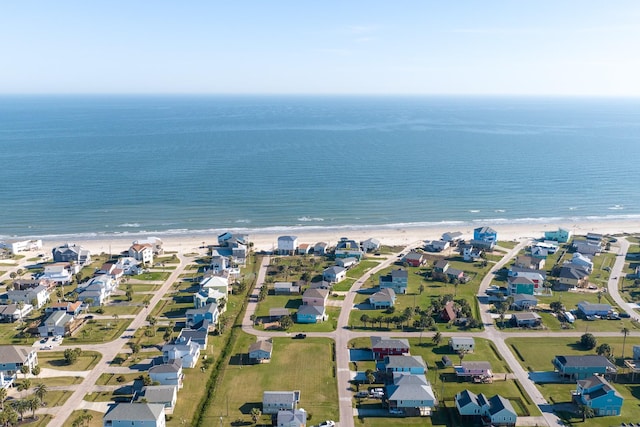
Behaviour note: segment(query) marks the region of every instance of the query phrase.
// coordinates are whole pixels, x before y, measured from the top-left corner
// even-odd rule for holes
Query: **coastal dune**
[[[298,243],[314,244],[322,241],[334,246],[342,236],[358,241],[374,238],[378,239],[383,245],[394,246],[405,246],[418,243],[425,240],[439,240],[442,234],[449,231],[461,231],[464,239],[472,238],[474,228],[480,226],[490,226],[498,232],[498,239],[504,241],[543,237],[545,231],[555,230],[560,227],[571,230],[576,235],[583,235],[590,232],[606,234],[640,233],[640,222],[625,220],[611,220],[609,221],[587,221],[568,223],[523,224],[468,223],[454,228],[449,225],[425,227],[378,228],[374,226],[365,229],[307,230],[301,229],[288,233],[298,237]],[[202,252],[204,246],[217,244],[217,235],[200,234],[168,235],[159,232],[136,236],[118,236],[90,239],[74,240],[73,243],[80,244],[95,253],[108,253],[115,254],[128,249],[133,240],[140,239],[151,235],[163,239],[165,251],[175,251],[184,253]],[[269,251],[277,247],[277,237],[286,233],[251,233],[251,229],[246,231],[256,251]],[[64,242],[59,240],[44,240],[44,250],[49,250]]]

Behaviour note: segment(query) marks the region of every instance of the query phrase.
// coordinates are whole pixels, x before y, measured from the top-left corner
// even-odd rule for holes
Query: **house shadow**
[[[240,366],[251,365],[248,353],[235,353],[237,354],[231,356],[229,361],[229,365],[232,366]]]
[[[239,408],[242,414],[246,415],[250,415],[253,408],[258,408],[262,411],[262,402],[247,402],[242,405]]]
[[[632,395],[635,399],[640,399],[640,385],[636,385],[638,386],[627,386]]]
[[[575,351],[583,351],[586,349],[578,342],[574,342],[576,343],[569,343],[565,345]]]
[[[373,307],[368,303],[361,303],[353,305],[355,306],[353,307],[358,310],[373,310]]]
[[[253,423],[249,421],[237,420],[230,422],[230,425],[234,427],[249,426],[253,425]]]
[[[298,309],[302,304],[302,300],[300,299],[289,299],[285,305],[285,308]]]

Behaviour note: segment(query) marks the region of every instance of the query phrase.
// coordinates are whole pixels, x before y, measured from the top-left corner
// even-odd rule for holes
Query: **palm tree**
[[[624,353],[627,335],[628,335],[630,331],[629,330],[627,327],[623,327],[621,331],[621,332],[623,335],[623,342],[622,353],[621,357],[624,361]]]
[[[8,390],[4,388],[0,388],[0,410],[1,408],[3,412],[5,408],[4,406],[4,403],[8,396],[7,391]],[[1,423],[0,423],[1,426],[3,424]]]
[[[23,365],[22,367],[21,365],[20,371],[24,376],[25,380],[27,376],[30,372],[30,369],[28,365]]]
[[[257,423],[258,419],[260,418],[262,414],[260,409],[256,407],[253,407],[251,410],[251,417],[253,421],[254,424]]]
[[[24,420],[24,414],[28,409],[26,401],[23,399],[19,399],[21,400],[16,400],[12,402],[12,406],[15,411],[20,414],[20,421]]]
[[[48,391],[46,384],[42,383],[38,383],[40,384],[37,384],[34,390],[34,394],[42,401],[44,402],[44,399]]]
[[[25,405],[28,409],[32,411],[32,418],[35,419],[35,411],[41,406],[41,402],[39,398],[36,396],[31,396],[25,400]]]
[[[441,333],[439,332],[435,333],[432,339],[432,342],[437,346],[440,344],[443,338]]]
[[[462,361],[467,353],[468,351],[469,350],[461,349],[457,351],[460,362],[461,365]]]
[[[375,375],[373,371],[374,370],[369,369],[367,371],[366,369],[365,375],[368,383],[371,384],[375,381]]]
[[[23,392],[28,390],[31,386],[31,382],[29,379],[25,379],[17,386],[18,391]]]

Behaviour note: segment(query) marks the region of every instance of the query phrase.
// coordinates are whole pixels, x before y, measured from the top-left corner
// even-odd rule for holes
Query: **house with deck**
[[[187,338],[179,341],[177,340],[170,344],[165,344],[162,348],[162,358],[164,363],[168,363],[173,360],[180,360],[183,367],[188,368],[194,368],[200,356],[200,345],[190,339]]]
[[[292,411],[296,410],[300,399],[300,391],[263,391],[262,410],[263,414],[277,414],[279,411],[286,410]]]
[[[541,325],[542,320],[541,316],[534,312],[521,312],[517,313],[513,313],[510,320],[512,324],[518,327],[536,327]]]
[[[529,310],[537,306],[538,302],[538,299],[532,295],[516,293],[512,295],[513,301],[510,307],[519,310]]]
[[[496,244],[498,240],[497,233],[493,228],[484,226],[486,227],[479,227],[474,229],[474,233],[473,240],[470,242],[473,246],[485,249],[492,249]]]
[[[400,411],[407,416],[429,416],[432,410],[437,404],[437,400],[431,386],[424,375],[418,375],[398,373],[394,373],[393,378],[393,383],[386,386],[387,399],[390,411]]]
[[[165,409],[165,413],[172,414],[176,404],[178,387],[174,385],[152,385],[150,386],[144,386],[141,391],[137,396],[136,401],[139,402],[144,402],[154,404],[162,404]]]
[[[318,305],[310,305],[302,304],[298,309],[296,316],[296,321],[299,323],[306,323],[304,324],[317,323],[322,322],[327,320],[328,318],[325,307]]]
[[[601,375],[612,374],[616,372],[616,368],[614,364],[609,361],[606,357],[593,354],[591,355],[556,355],[552,362],[556,370],[560,376],[567,377],[578,380],[585,379],[594,375]]]
[[[32,312],[34,308],[31,304],[8,304],[6,305],[0,305],[0,322],[6,322],[11,323],[25,319]]]
[[[377,239],[373,238],[369,238],[360,243],[362,248],[365,252],[372,252],[376,251],[380,248],[381,242]]]
[[[279,236],[277,240],[277,250],[278,254],[283,255],[295,255],[298,245],[298,236],[292,236],[286,235],[288,236]]]
[[[270,340],[259,340],[252,344],[251,344],[248,351],[249,355],[249,359],[254,363],[266,363],[270,362],[272,355],[273,345]]]
[[[338,283],[345,279],[347,270],[343,267],[335,265],[337,266],[331,266],[323,270],[323,280],[332,283]]]
[[[568,243],[572,236],[572,231],[564,228],[559,228],[558,230],[550,231],[545,231],[544,235],[544,239],[547,240],[557,241],[559,243]]]
[[[154,254],[151,244],[133,244],[128,251],[129,256],[146,265],[150,265],[153,264]]]
[[[449,339],[449,345],[450,349],[454,352],[462,351],[473,352],[475,348],[475,342],[473,337],[456,336]]]
[[[182,365],[179,360],[170,360],[169,362],[152,366],[148,371],[149,376],[154,383],[156,382],[162,385],[173,385],[182,388],[184,375],[183,372]]]
[[[186,326],[190,328],[201,328],[205,322],[207,324],[207,328],[214,327],[218,324],[219,316],[220,312],[219,312],[217,303],[209,303],[201,307],[186,310],[185,314],[186,316]]]
[[[453,366],[457,377],[467,377],[490,378],[493,376],[491,365],[488,361],[465,361],[463,360],[459,366]]]
[[[28,347],[8,345],[0,345],[0,374],[2,375],[0,388],[6,388],[12,385],[14,380],[17,378],[17,374],[20,373],[23,366],[27,366],[31,370],[38,365],[38,361],[36,349],[32,347]]]
[[[300,294],[300,287],[296,285],[292,282],[274,282],[274,295],[285,295]]]
[[[39,325],[38,330],[40,337],[48,337],[60,335],[61,336],[66,336],[71,335],[71,332],[75,329],[74,320],[75,320],[73,316],[64,311],[54,311]]]
[[[417,375],[425,375],[427,371],[427,366],[422,356],[400,355],[391,355],[385,357],[383,362],[381,362],[382,368],[386,373],[391,374],[399,372]]]
[[[359,244],[354,240],[349,239],[343,236],[337,244],[334,252],[336,258],[343,258],[354,257],[360,260],[364,257],[364,251],[361,249]]]
[[[85,249],[81,246],[71,243],[65,243],[65,244],[52,248],[52,258],[55,263],[62,262],[68,263],[72,262],[80,266],[88,265],[91,261],[91,252],[87,249]]]
[[[409,354],[410,350],[410,346],[407,339],[398,339],[375,336],[370,337],[371,343],[371,347],[375,360],[383,360],[387,356]]]
[[[587,270],[581,267],[574,265],[568,264],[564,264],[561,268],[557,279],[559,284],[564,285],[570,287],[582,287],[587,286],[588,282],[588,278],[589,274]]]
[[[406,270],[399,269],[393,270],[387,275],[381,276],[379,278],[379,285],[380,289],[390,288],[394,290],[395,294],[406,294],[408,285],[408,273]]]
[[[368,300],[370,305],[375,309],[381,309],[386,308],[393,307],[395,303],[396,297],[394,290],[390,288],[384,288],[370,296]]]
[[[611,416],[620,415],[624,399],[620,393],[602,376],[592,376],[582,380],[578,380],[576,390],[573,395],[573,400],[577,403],[591,408],[596,416]]]
[[[414,251],[410,251],[409,253],[404,256],[403,261],[404,262],[413,267],[418,267],[422,266],[426,263],[426,259],[425,255],[419,252]]]
[[[455,395],[455,404],[459,414],[462,425],[486,425],[508,427],[512,427],[516,425],[517,421],[517,415],[510,401],[497,394],[489,399],[481,393],[477,395],[469,390],[465,390]]]
[[[300,408],[301,409],[289,410],[282,410],[277,413],[276,422],[275,426],[280,427],[307,427],[307,413],[304,409]]]
[[[68,262],[61,262],[57,263],[45,265],[43,273],[42,278],[53,282],[57,284],[65,285],[70,283],[73,277],[75,270],[71,268]]]

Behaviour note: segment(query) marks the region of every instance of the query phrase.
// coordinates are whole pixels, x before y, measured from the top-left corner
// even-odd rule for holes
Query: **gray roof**
[[[142,391],[144,398],[149,403],[157,403],[172,402],[175,391],[176,385],[157,385],[155,386],[149,386],[143,387]]]
[[[560,271],[559,276],[561,278],[566,278],[571,279],[580,280],[588,276],[587,271],[581,268],[577,268],[573,266],[563,265]]]
[[[303,294],[303,298],[318,298],[323,299],[328,297],[329,293],[329,291],[325,289],[315,288],[308,288]]]
[[[490,407],[489,412],[492,415],[497,413],[505,409],[515,415],[516,413],[514,409],[509,400],[506,399],[499,395],[496,395],[488,399]]]
[[[462,361],[461,366],[466,370],[489,370],[491,369],[491,365],[489,362],[485,361]]]
[[[408,384],[416,384],[427,385],[429,384],[424,375],[415,374],[411,374],[407,372],[394,372],[392,375],[393,379],[393,383],[397,385]]]
[[[263,391],[263,404],[279,404],[284,403],[286,404],[293,403],[299,400],[299,391]]]
[[[152,373],[176,373],[180,371],[182,367],[174,359],[173,363],[165,363],[157,365],[154,366],[150,368],[148,372],[151,374]]]
[[[422,357],[423,356],[387,356],[386,361],[386,368],[406,368],[421,367],[426,369],[426,364]]]
[[[312,315],[319,316],[324,314],[324,306],[307,305],[305,304],[306,305],[301,305],[298,310],[298,314],[305,315]]]
[[[346,269],[342,267],[338,266],[333,266],[326,268],[323,272],[323,274],[327,273],[331,273],[335,275],[339,274],[345,271],[346,271]]]
[[[29,353],[35,350],[31,348],[14,346],[12,345],[0,345],[0,363],[23,363],[27,360]]]
[[[479,227],[473,230],[476,232],[483,233],[485,234],[488,233],[497,233],[495,230],[490,227],[486,226],[484,227]]]
[[[406,400],[435,400],[431,387],[427,385],[411,383],[413,384],[403,384],[399,386],[389,386],[389,400],[397,401]]]
[[[388,338],[377,336],[371,336],[371,344],[372,348],[404,348],[409,349],[410,347],[409,343],[407,339],[400,339]]]
[[[514,294],[513,296],[513,300],[514,302],[527,301],[535,301],[537,304],[538,300],[534,296],[526,294]]]
[[[393,270],[390,275],[391,275],[392,278],[408,278],[408,272],[407,270],[397,269],[398,270]]]
[[[516,319],[516,321],[537,320],[541,320],[541,316],[536,313],[532,312],[524,312],[522,313],[514,313],[513,312],[512,317]]]
[[[249,346],[249,353],[260,350],[263,351],[270,353],[272,352],[273,345],[270,341],[264,340],[259,340]]]
[[[464,407],[470,404],[478,405],[478,396],[474,393],[466,389],[461,392],[457,394],[455,398],[457,403],[460,408]]]
[[[289,426],[292,422],[297,422],[297,424],[302,426],[306,425],[307,419],[307,412],[302,409],[297,409],[293,411],[289,410],[284,410],[278,411],[277,418],[277,425],[285,425]]]
[[[610,369],[615,369],[615,367],[606,357],[598,355],[568,355],[564,356],[560,355],[555,357],[563,366],[568,367],[599,367],[604,366]]]
[[[279,236],[278,239],[278,241],[293,241],[297,240],[297,236]]]
[[[103,421],[154,421],[160,418],[164,417],[164,405],[152,403],[119,403],[112,407],[104,416]]]
[[[270,309],[269,310],[269,316],[275,317],[276,316],[287,316],[291,313],[290,312],[287,308],[272,308]]]
[[[396,295],[394,290],[390,288],[385,288],[373,294],[370,298],[376,301],[393,301]]]
[[[440,260],[438,261],[437,261],[434,267],[436,268],[443,269],[449,265],[447,264],[449,264],[447,260]]]

